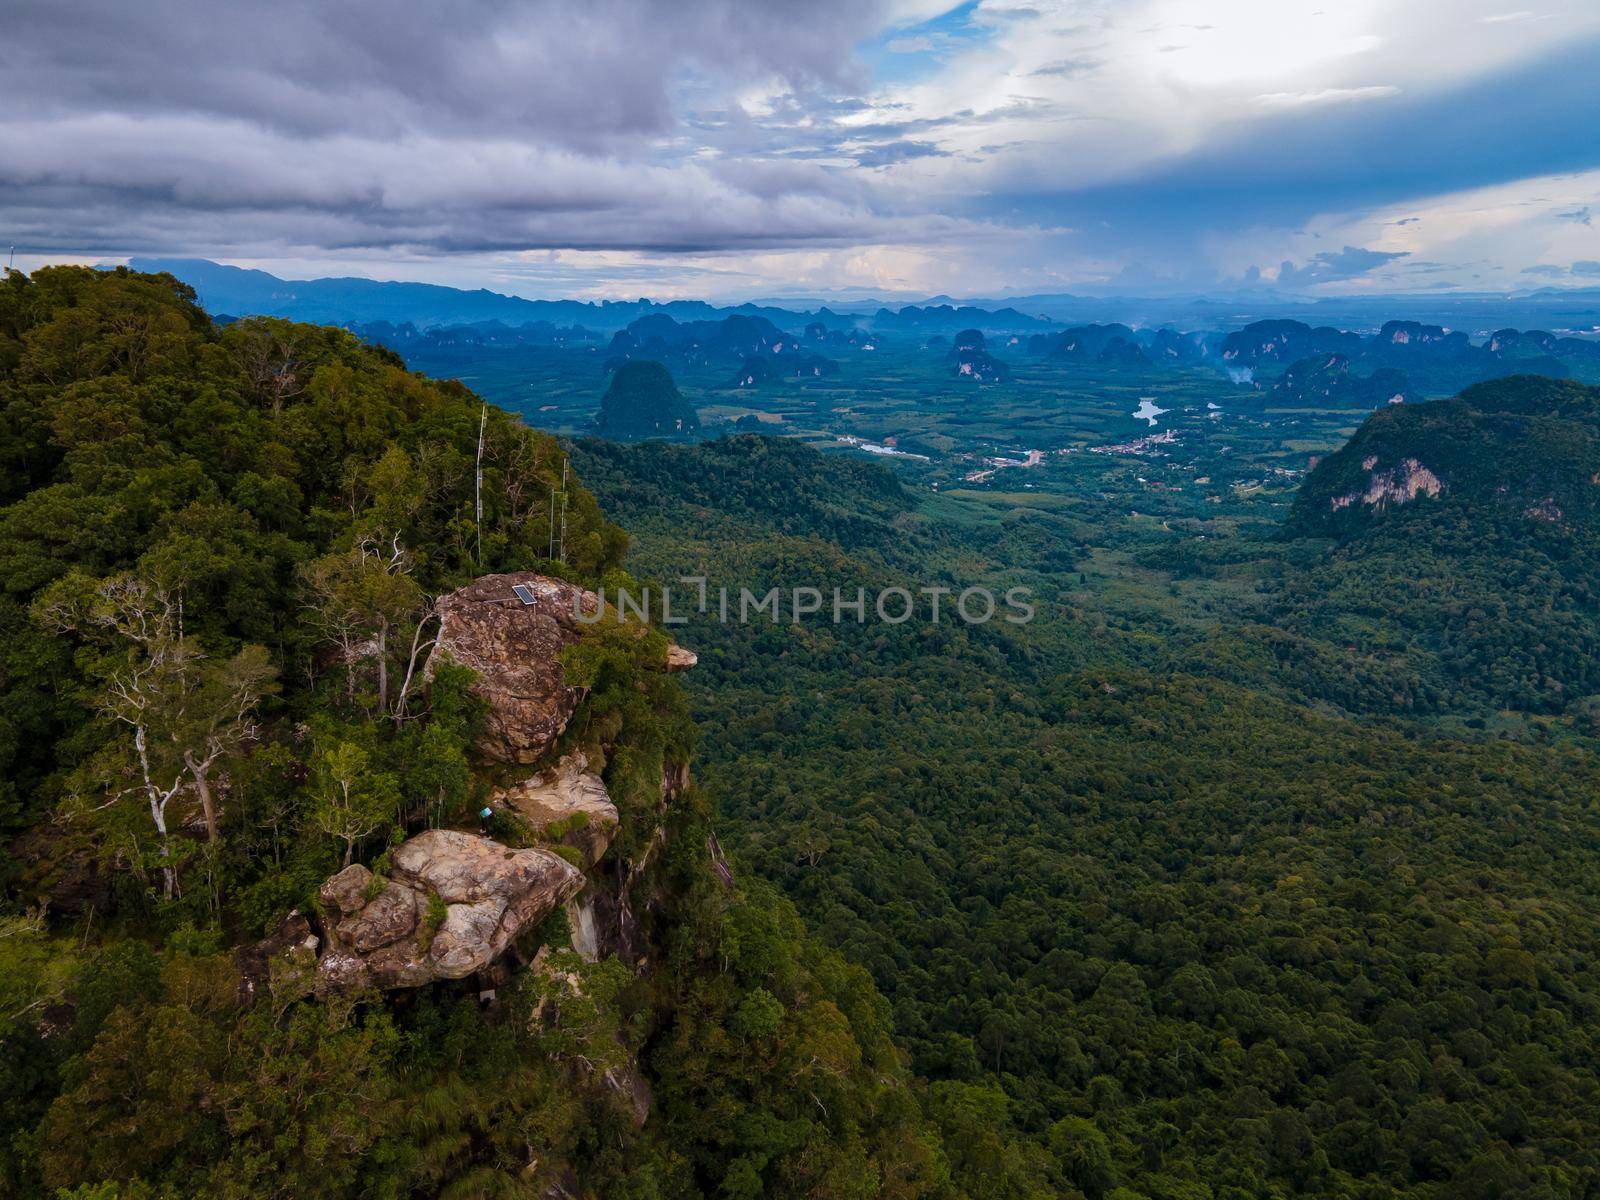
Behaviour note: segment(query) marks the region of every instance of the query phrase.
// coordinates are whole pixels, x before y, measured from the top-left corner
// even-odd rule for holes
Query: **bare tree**
[[[545,447],[541,436],[519,421],[499,425],[493,430],[487,451],[488,458],[499,473],[503,505],[498,517],[502,527],[518,528],[532,517],[532,509],[544,498],[546,482],[544,470]]]
[[[168,813],[172,801],[191,783],[200,801],[209,842],[215,844],[221,839],[210,775],[216,763],[255,735],[254,711],[262,696],[272,689],[275,671],[262,647],[247,647],[228,660],[212,664],[184,630],[182,588],[171,590],[132,575],[117,576],[97,583],[75,574],[45,591],[36,610],[41,623],[59,633],[72,632],[110,643],[97,707],[105,717],[130,732],[137,791],[144,796],[159,844],[164,895],[171,899],[178,890]]]
[[[253,391],[275,416],[281,413],[284,402],[303,391],[305,385],[296,371],[300,337],[287,322],[279,329],[261,318],[239,322],[235,327],[234,342],[235,358],[249,380]]]
[[[415,625],[405,671],[400,688],[393,701],[391,715],[396,725],[407,716],[408,698],[411,693],[418,668],[426,663],[437,640],[437,631],[431,639],[423,640],[424,631],[439,618],[435,602],[430,598],[425,603],[425,611]]]
[[[181,756],[193,780],[201,804],[209,843],[215,845],[221,840],[209,773],[217,762],[257,736],[254,712],[262,696],[271,690],[276,673],[264,648],[250,645],[230,659],[202,672],[192,697],[183,710],[184,724],[174,729],[174,738],[181,749]]]
[[[370,534],[360,537],[350,550],[317,558],[301,572],[308,596],[307,608],[326,641],[335,646],[346,668],[346,700],[355,703],[357,666],[369,662],[374,668],[377,712],[392,715],[402,711],[420,658],[431,644],[422,641],[422,632],[432,615],[429,601],[411,576],[413,564],[398,534]],[[400,638],[410,637],[410,651],[399,696],[391,696],[390,679],[393,636],[398,629]]]

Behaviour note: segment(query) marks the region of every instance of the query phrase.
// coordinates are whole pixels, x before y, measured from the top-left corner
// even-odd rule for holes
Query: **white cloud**
[[[1329,246],[1359,246],[1395,257],[1393,261],[1339,283],[1335,291],[1379,291],[1404,289],[1413,263],[1434,275],[1442,268],[1454,281],[1485,289],[1516,289],[1528,287],[1527,264],[1577,262],[1593,259],[1596,243],[1593,232],[1564,217],[1577,201],[1600,198],[1600,170],[1577,174],[1541,177],[1412,200],[1396,205],[1350,214],[1327,214],[1310,221],[1302,230],[1279,233],[1254,228],[1218,246],[1218,259],[1228,274],[1240,275],[1251,263],[1281,259],[1313,260]]]
[[[1384,99],[1383,117],[1600,35],[1600,6],[1579,7],[1558,23],[1502,11],[1504,0],[1343,0],[982,0],[973,11],[944,0],[817,0],[803,7],[732,0],[422,0],[399,22],[374,0],[331,5],[289,0],[267,9],[178,0],[88,0],[70,10],[51,0],[15,0],[7,14],[7,71],[0,75],[0,224],[30,253],[182,252],[309,261],[512,263],[521,251],[574,286],[604,270],[658,287],[781,284],[968,291],[1115,279],[1142,258],[1164,278],[1203,282],[1256,263],[1309,262],[1341,245],[1422,255],[1399,235],[1429,242],[1428,261],[1443,261],[1455,227],[1463,253],[1490,259],[1479,234],[1495,220],[1457,215],[1449,198],[1388,193],[1361,202],[1419,224],[1378,230],[1369,212],[1270,211],[1271,186],[1209,226],[1189,211],[1139,229],[1118,205],[1064,216],[1050,202],[1111,188],[1219,186],[1202,172],[1181,173],[1211,152],[1338,121],[1345,106]],[[1596,259],[1577,220],[1561,222],[1526,205],[1500,229],[1509,266]],[[870,42],[890,82],[873,85],[853,48]],[[1600,197],[1562,185],[1561,211],[1578,213]]]
[[[1386,85],[1376,85],[1363,87],[1345,88],[1327,88],[1309,92],[1284,92],[1263,94],[1256,99],[1264,105],[1290,108],[1384,98],[1400,94],[1400,88]]]

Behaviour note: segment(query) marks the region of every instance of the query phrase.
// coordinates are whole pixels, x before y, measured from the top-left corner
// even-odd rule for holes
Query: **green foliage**
[[[448,906],[441,897],[436,894],[430,894],[424,916],[424,927],[435,932],[442,926],[448,915]]]
[[[600,404],[596,427],[602,435],[615,438],[681,437],[691,435],[699,430],[699,419],[694,409],[679,393],[667,368],[661,362],[639,360],[622,362],[616,369]]]
[[[949,1194],[947,1169],[934,1134],[903,1084],[903,1064],[890,1036],[888,1010],[864,973],[807,937],[792,908],[759,885],[731,890],[704,868],[708,822],[702,794],[681,796],[664,852],[671,909],[663,915],[669,967],[653,977],[665,1023],[651,1043],[647,1059],[666,1141],[687,1157],[702,1194],[786,1197]]]
[[[1436,1197],[1504,1187],[1507,1194],[1582,1195],[1595,1184],[1600,1096],[1584,1064],[1600,1038],[1600,996],[1586,966],[1600,948],[1583,913],[1600,881],[1600,759],[1590,746],[1556,738],[1501,739],[1397,722],[1405,687],[1424,693],[1440,677],[1415,645],[1426,615],[1387,642],[1360,592],[1329,587],[1329,542],[1247,537],[1151,541],[1032,508],[1007,523],[954,498],[926,498],[846,554],[821,502],[848,494],[836,459],[810,454],[776,516],[708,482],[707,464],[733,452],[727,445],[585,450],[597,488],[635,532],[634,571],[668,579],[692,569],[716,581],[812,577],[887,582],[1000,581],[1034,563],[1079,566],[1060,592],[1039,571],[1040,617],[1017,638],[991,628],[691,625],[676,635],[701,656],[687,683],[702,725],[701,778],[721,796],[727,841],[742,868],[776,884],[829,943],[871,972],[917,1073],[933,1081],[920,1096],[956,1186],[977,1195]],[[1458,540],[1441,545],[1419,502],[1387,515],[1331,553],[1357,565],[1383,546],[1398,611],[1420,575],[1468,569],[1484,597],[1523,570],[1518,559],[1470,551],[1464,508]],[[1562,660],[1563,610],[1531,595],[1498,626],[1501,656],[1534,647],[1579,679],[1584,641]],[[730,922],[721,946],[733,974],[772,962],[762,921]],[[1461,683],[1434,694],[1435,712],[1474,711]],[[1539,522],[1516,535],[1524,557],[1543,552]],[[730,1035],[762,1009],[726,1008]],[[1446,665],[1457,627],[1445,624],[1435,662]],[[1336,627],[1293,617],[1314,603]]]
[[[1303,689],[1355,710],[1417,712],[1506,708],[1553,713],[1600,691],[1600,608],[1593,584],[1600,569],[1600,389],[1536,377],[1517,377],[1471,387],[1455,400],[1390,408],[1368,419],[1347,446],[1323,462],[1301,489],[1287,527],[1293,533],[1334,537],[1337,545],[1286,588],[1273,622],[1289,632],[1333,646],[1370,645],[1373,652],[1353,670],[1316,670]],[[1409,460],[1429,469],[1443,490],[1402,503],[1346,502]]]
[[[15,842],[14,894],[49,904],[0,923],[0,1190],[26,1197],[522,1196],[575,1188],[606,1197],[1394,1197],[1588,1196],[1600,1185],[1593,896],[1600,891],[1600,759],[1593,750],[1594,394],[1526,380],[1377,416],[1313,475],[1284,539],[1238,504],[1213,523],[1150,491],[1160,519],[1130,515],[1109,481],[1156,468],[1061,459],[1062,493],[916,493],[873,465],[750,436],[699,446],[583,444],[581,472],[639,536],[635,559],[551,439],[334,331],[254,319],[216,330],[172,280],[65,268],[5,279],[0,302],[0,820]],[[443,664],[422,689],[413,652],[433,636],[429,599],[482,571],[527,567],[614,589],[698,572],[716,583],[1033,586],[1040,612],[1033,625],[696,623],[672,633],[701,654],[687,697],[665,673],[662,633],[608,617],[563,660],[585,697],[556,751],[584,750],[623,816],[612,851],[590,878],[593,913],[626,907],[647,967],[580,959],[563,909],[525,940],[538,965],[498,988],[493,1008],[444,984],[397,1002],[272,1000],[241,1008],[230,945],[261,935],[345,861],[369,859],[382,887],[388,839],[431,825],[469,824],[489,785],[468,759],[480,707],[468,672]],[[1449,484],[1440,495],[1378,510],[1329,502],[1370,480],[1372,454],[1383,470],[1414,456]],[[1015,429],[981,406],[928,424],[922,437]],[[700,786],[686,782],[694,711],[704,728]],[[1025,402],[1010,383],[987,392],[1074,420],[1061,397]],[[729,821],[730,869],[711,831],[712,794]],[[472,506],[481,420],[484,522]]]
[[[868,1180],[905,1176],[887,1195],[929,1193],[930,1171],[904,1168],[907,1130],[922,1156],[933,1156],[871,988],[840,965],[749,983],[758,998],[741,1007],[713,948],[643,977],[619,961],[580,961],[559,908],[529,940],[543,965],[501,987],[493,1010],[446,983],[389,1006],[374,997],[304,999],[307,988],[269,985],[244,1007],[231,946],[263,935],[295,906],[317,918],[317,886],[342,864],[367,858],[382,890],[391,840],[428,826],[468,824],[492,781],[472,771],[468,750],[483,708],[468,670],[441,663],[422,687],[422,662],[436,629],[430,599],[484,571],[536,569],[592,584],[615,575],[627,539],[572,475],[560,446],[454,384],[430,382],[339,331],[254,319],[217,329],[171,278],[62,268],[5,277],[0,307],[0,831],[22,834],[13,888],[40,905],[0,921],[0,1192],[36,1198],[535,1196],[578,1185],[591,1195],[664,1200],[713,1192],[747,1168],[761,1128],[782,1126],[790,1148],[763,1147],[757,1172],[775,1196],[858,1196]],[[681,894],[709,895],[704,812],[665,810],[662,782],[685,762],[693,732],[659,633],[610,621],[574,649],[566,667],[587,694],[566,740],[591,752],[624,816],[602,886],[632,898],[653,947],[700,938],[677,924]],[[709,1065],[656,1050],[701,1022],[701,1001],[734,1009],[766,1059],[810,1084],[804,1102],[750,1076],[750,1061],[731,1046]],[[639,1129],[634,1104],[652,1090],[671,1097],[746,1089],[737,1146],[684,1103]],[[818,955],[791,914],[767,957]],[[427,934],[442,928],[448,907],[433,895],[421,920]],[[481,429],[483,523],[474,519]],[[826,1103],[838,1115],[821,1122],[805,1106]],[[703,1033],[722,1041],[721,1006]]]

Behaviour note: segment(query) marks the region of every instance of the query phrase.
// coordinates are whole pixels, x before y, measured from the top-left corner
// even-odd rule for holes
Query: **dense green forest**
[[[1286,521],[1121,519],[1101,480],[1074,496],[935,491],[865,460],[753,435],[693,444],[561,443],[339,331],[257,319],[216,327],[169,277],[55,267],[0,286],[0,804],[7,906],[0,928],[0,1193],[31,1197],[1086,1197],[1093,1199],[1600,1197],[1599,763],[1593,671],[1594,391],[1518,380],[1374,417],[1309,476]],[[682,683],[651,666],[660,642],[602,624],[566,662],[588,688],[568,740],[597,755],[624,820],[613,854],[639,855],[645,964],[579,958],[559,910],[537,933],[547,967],[517,972],[492,1006],[447,982],[388,996],[246,995],[240,955],[350,858],[382,874],[395,843],[428,826],[470,827],[494,776],[472,749],[482,716],[469,671],[413,671],[436,598],[484,573],[514,569],[612,588],[699,574],[713,586],[1029,587],[1039,610],[1031,624],[693,620],[672,634],[701,658]],[[693,752],[695,782],[661,805],[663,777]],[[633,1071],[653,1097],[643,1125],[617,1078]],[[483,520],[474,519],[480,436]]]
[[[702,656],[690,693],[703,727],[702,754],[740,856],[786,892],[828,941],[868,968],[892,1004],[897,1035],[936,1094],[963,1096],[1042,1151],[1072,1127],[1094,1146],[1073,1182],[1089,1196],[1593,1196],[1600,1187],[1600,1092],[1592,1067],[1600,1031],[1594,904],[1600,889],[1600,815],[1588,655],[1567,636],[1596,618],[1578,562],[1594,532],[1581,510],[1559,523],[1506,502],[1501,537],[1465,540],[1479,479],[1592,487],[1583,428],[1598,411],[1593,390],[1515,381],[1461,404],[1378,415],[1307,483],[1305,507],[1345,492],[1390,426],[1444,424],[1473,474],[1422,433],[1382,452],[1423,455],[1456,490],[1385,508],[1346,530],[1312,527],[1303,507],[1286,531],[1242,529],[1231,538],[1157,538],[1084,519],[1084,508],[960,495],[916,498],[872,477],[880,468],[751,437],[694,447],[578,445],[578,461],[606,508],[635,532],[632,564],[644,575],[706,574],[715,581],[840,575],[848,583],[1031,582],[1044,602],[1030,627],[692,624],[682,635]],[[1469,415],[1501,404],[1535,409],[1533,437],[1573,443],[1573,469],[1516,474],[1555,447],[1526,446],[1520,460],[1477,438]],[[1531,654],[1547,665],[1531,676],[1513,668]]]
[[[0,285],[0,744],[7,909],[0,927],[0,1194],[46,1197],[958,1196],[938,1134],[909,1085],[883,1003],[864,972],[808,938],[789,906],[758,881],[717,878],[706,796],[690,786],[661,817],[664,851],[649,861],[648,970],[578,960],[556,915],[540,935],[561,969],[520,972],[488,1011],[473,991],[438,983],[406,998],[306,998],[290,987],[248,1004],[234,951],[270,930],[291,907],[313,912],[319,883],[351,857],[383,872],[389,845],[423,826],[470,823],[486,783],[470,751],[478,707],[463,669],[443,667],[424,688],[407,668],[435,596],[485,571],[527,568],[583,582],[615,579],[627,536],[604,518],[553,439],[339,331],[258,319],[216,328],[171,277],[53,267]],[[589,686],[575,728],[607,730],[606,783],[629,822],[656,811],[664,768],[693,742],[676,682],[643,667],[641,642],[600,633],[570,665]],[[655,1098],[642,1128],[609,1074],[635,1064]],[[481,430],[484,470],[482,531],[474,520],[474,474]]]

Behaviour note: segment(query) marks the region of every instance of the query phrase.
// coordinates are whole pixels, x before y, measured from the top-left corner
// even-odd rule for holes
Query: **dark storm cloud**
[[[1280,266],[1277,282],[1280,287],[1297,288],[1355,278],[1408,255],[1404,252],[1387,252],[1345,245],[1340,251],[1319,253],[1302,266],[1285,261]]]
[[[817,164],[768,162],[752,132],[738,162],[724,162],[715,138],[684,139],[684,109],[701,101],[727,114],[727,138],[739,142],[740,89],[775,90],[795,113],[863,82],[851,46],[882,21],[878,5],[857,0],[811,0],[804,5],[746,0],[535,0],[421,1],[401,8],[368,0],[240,5],[181,0],[66,5],[23,0],[6,8],[6,68],[0,75],[0,210],[6,238],[41,249],[251,251],[282,247],[413,247],[445,251],[541,247],[695,249],[855,242],[895,228],[879,220],[862,185]]]
[[[211,114],[298,134],[400,135],[467,133],[588,146],[612,138],[661,133],[672,125],[671,85],[676,74],[691,64],[711,76],[745,82],[777,78],[794,87],[860,82],[849,48],[876,23],[877,5],[844,0],[821,0],[803,5],[740,0],[688,0],[670,5],[618,0],[425,0],[401,6],[370,0],[289,0],[267,5],[206,3],[201,0],[95,0],[67,5],[51,0],[16,0],[6,7],[6,97],[12,110],[51,114],[109,111],[124,115]]]
[[[1193,29],[1142,41],[1124,36],[1112,14],[1148,5],[1104,6],[1104,19],[1071,26],[1022,6],[855,0],[425,0],[399,7],[370,0],[283,0],[273,6],[214,0],[13,0],[5,7],[0,82],[0,242],[30,254],[186,253],[225,258],[360,259],[364,252],[435,254],[581,249],[682,253],[920,245],[958,270],[980,236],[984,271],[1087,271],[1101,278],[1132,262],[1162,263],[1164,278],[1196,287],[1219,278],[1215,247],[1228,246],[1229,263],[1276,260],[1314,220],[1501,182],[1600,167],[1596,126],[1570,115],[1589,111],[1597,45],[1586,32],[1489,74],[1465,71],[1415,87],[1399,68],[1288,96],[1297,102],[1207,105],[1160,44],[1199,36]],[[1375,269],[1339,252],[1287,269],[1299,284],[1337,283]],[[1585,221],[1589,195],[1568,193],[1557,206]],[[869,254],[846,265],[878,283]]]

